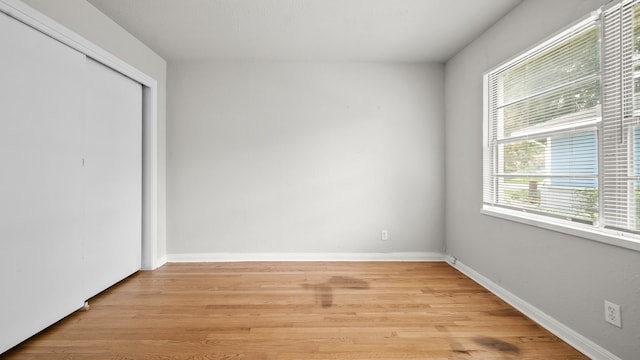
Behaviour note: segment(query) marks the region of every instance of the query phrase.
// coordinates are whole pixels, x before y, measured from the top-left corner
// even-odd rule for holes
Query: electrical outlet
[[[383,241],[387,241],[388,239],[388,230],[381,230],[381,240]]]
[[[621,310],[619,305],[610,302],[606,300],[604,301],[605,307],[605,320],[609,323],[613,325],[622,328],[621,321]]]

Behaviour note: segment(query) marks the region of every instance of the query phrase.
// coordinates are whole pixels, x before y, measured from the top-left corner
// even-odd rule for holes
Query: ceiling
[[[220,60],[335,61],[426,62],[444,62],[518,4],[522,0],[87,0],[168,61],[185,60]]]

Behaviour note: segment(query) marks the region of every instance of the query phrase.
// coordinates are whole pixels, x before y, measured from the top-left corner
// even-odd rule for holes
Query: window
[[[609,48],[604,52],[605,74],[605,87],[616,91],[606,91],[604,98],[603,146],[606,150],[603,155],[604,166],[603,172],[603,210],[606,227],[632,232],[640,231],[640,206],[638,206],[640,186],[639,158],[640,138],[639,122],[640,108],[635,100],[639,84],[638,79],[640,48],[640,7],[636,5],[637,1],[627,1],[620,6],[605,13],[604,23],[607,28],[622,28],[623,32],[613,31],[605,32],[605,45]]]
[[[483,197],[485,213],[494,211],[534,220],[609,234],[627,235],[640,232],[640,13],[640,0],[627,0],[608,6],[551,39],[486,74]]]

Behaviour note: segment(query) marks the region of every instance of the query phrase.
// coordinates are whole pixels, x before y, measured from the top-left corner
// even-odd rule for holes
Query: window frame
[[[603,221],[593,224],[584,223],[534,213],[525,209],[511,209],[507,207],[493,205],[485,202],[485,187],[488,181],[493,181],[492,161],[487,160],[492,152],[490,141],[491,118],[490,113],[490,76],[506,68],[530,58],[541,52],[568,39],[573,35],[591,24],[598,24],[602,30],[602,16],[605,9],[610,9],[621,4],[631,2],[628,0],[604,6],[570,25],[520,54],[483,74],[483,173],[482,177],[483,185],[481,214],[542,228],[636,251],[640,251],[640,235],[630,232],[606,228]],[[602,120],[596,124],[598,151],[598,202],[599,216],[603,217],[604,207],[602,186],[603,182],[602,159]],[[603,68],[599,73],[601,92],[604,85],[603,78]],[[601,37],[601,59],[604,58],[603,48],[604,38]],[[604,99],[600,102],[604,107]]]

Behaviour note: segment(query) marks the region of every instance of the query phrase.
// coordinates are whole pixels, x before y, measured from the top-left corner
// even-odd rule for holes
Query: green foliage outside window
[[[545,159],[546,139],[539,141],[527,141],[504,145],[504,173],[533,173],[545,170]]]

